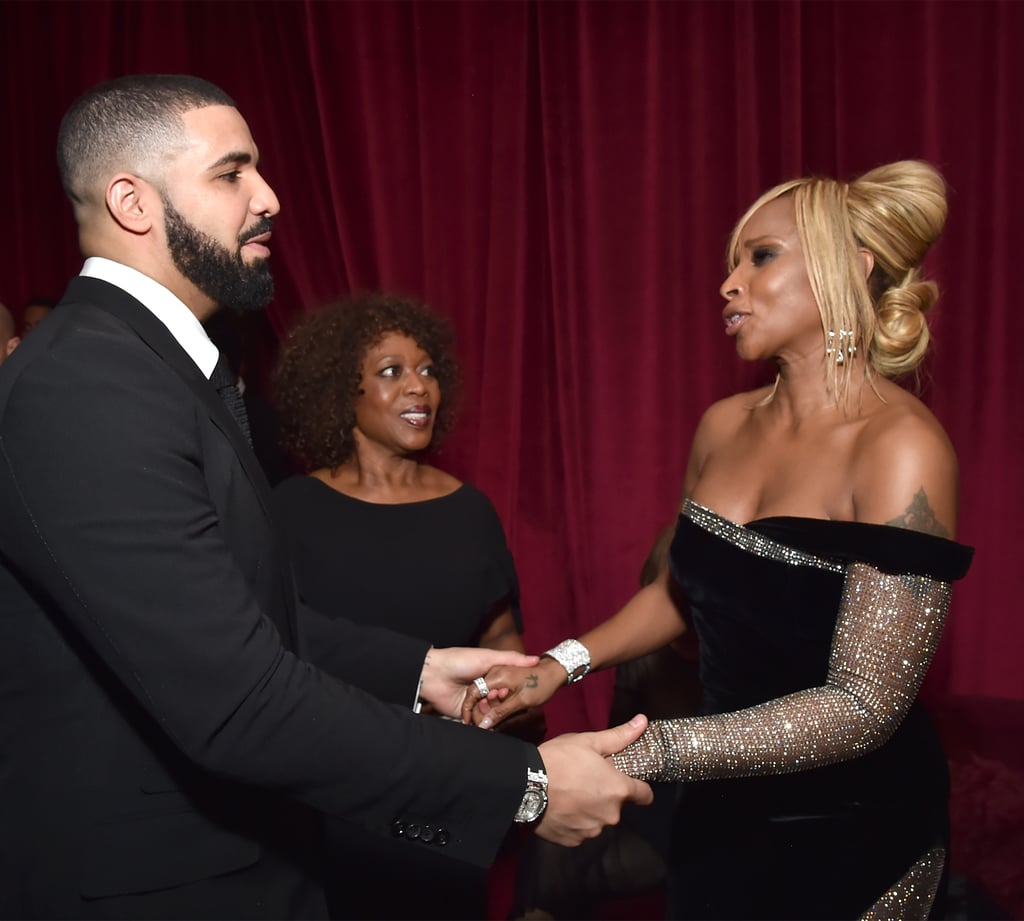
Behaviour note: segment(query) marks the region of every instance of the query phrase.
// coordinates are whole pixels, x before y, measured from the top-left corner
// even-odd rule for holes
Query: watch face
[[[541,813],[545,804],[545,799],[544,795],[541,791],[534,789],[529,789],[524,795],[521,805],[520,812],[521,820],[527,822],[534,821]]]

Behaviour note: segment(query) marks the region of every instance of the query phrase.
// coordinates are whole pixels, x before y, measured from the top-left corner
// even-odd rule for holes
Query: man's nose
[[[257,186],[251,199],[251,210],[256,214],[274,217],[280,212],[280,204],[275,192],[262,176],[257,175]]]

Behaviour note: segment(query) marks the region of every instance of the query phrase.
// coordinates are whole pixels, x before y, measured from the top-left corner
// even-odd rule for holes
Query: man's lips
[[[241,249],[263,258],[269,257],[270,253],[269,244],[272,235],[273,221],[271,217],[264,215],[244,233],[240,237]]]
[[[270,253],[269,242],[272,236],[271,232],[267,232],[251,237],[243,242],[243,248],[257,255],[265,257],[269,257]]]

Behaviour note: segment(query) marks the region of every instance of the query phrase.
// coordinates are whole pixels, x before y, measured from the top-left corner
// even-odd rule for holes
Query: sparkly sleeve
[[[951,597],[949,584],[918,575],[888,575],[864,563],[852,563],[847,569],[825,684],[732,713],[653,722],[637,741],[612,758],[618,769],[643,780],[682,781],[797,772],[858,757],[882,745],[892,735],[913,703],[939,640]]]

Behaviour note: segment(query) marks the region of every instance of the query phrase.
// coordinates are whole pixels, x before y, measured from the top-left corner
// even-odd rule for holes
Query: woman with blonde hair
[[[702,716],[657,721],[614,762],[633,777],[684,782],[675,824],[668,904],[673,917],[766,918],[926,917],[932,911],[946,860],[948,776],[943,751],[916,697],[940,637],[953,581],[965,574],[973,551],[956,542],[958,474],[954,449],[938,421],[920,400],[894,381],[917,371],[929,343],[925,315],[937,299],[937,286],[923,278],[921,260],[940,234],[946,217],[945,181],[929,164],[905,160],[880,167],[849,183],[814,177],[787,182],[762,195],[738,222],[729,245],[723,324],[742,359],[776,364],[774,384],[724,399],[707,409],[694,436],[668,571],[595,629],[553,648],[534,669],[498,669],[485,676],[491,690],[509,688],[507,699],[478,702],[469,719],[488,727],[519,707],[537,705],[593,668],[611,667],[664,645],[684,631],[684,614],[698,634],[703,695]]]

